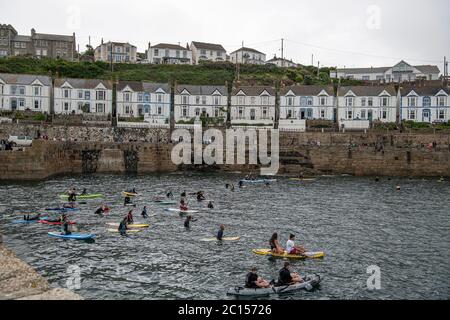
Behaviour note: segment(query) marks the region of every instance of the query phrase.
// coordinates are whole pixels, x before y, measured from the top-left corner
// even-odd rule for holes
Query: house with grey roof
[[[137,47],[129,43],[117,42],[111,42],[104,43],[103,38],[101,44],[95,49],[94,53],[94,57],[95,61],[99,61],[117,63],[137,63]]]
[[[397,92],[394,85],[376,85],[372,86],[344,86],[338,88],[337,97],[338,120],[341,127],[348,129],[365,129],[369,128],[373,121],[378,121],[388,123],[397,122],[398,100]]]
[[[184,121],[188,121],[194,119],[200,119],[200,117],[213,118],[226,120],[226,112],[228,97],[228,92],[226,86],[192,85],[177,85],[175,95],[175,122]]]
[[[144,117],[144,120],[149,123],[158,125],[167,124],[170,116],[171,94],[171,87],[166,83],[155,83],[131,81],[120,81],[117,86],[117,115],[120,117]]]
[[[299,65],[291,60],[274,56],[274,58],[267,61],[266,60],[266,64],[272,64],[282,68],[297,68]]]
[[[282,87],[280,91],[280,119],[290,120],[288,119],[310,120],[314,119],[329,120],[335,120],[336,117],[335,98],[333,86],[307,85],[296,85],[290,86]]]
[[[222,62],[227,60],[227,53],[223,46],[219,44],[206,43],[202,42],[197,42],[193,41],[190,47],[192,51],[193,60],[196,65],[199,61],[203,61]]]
[[[37,33],[35,29],[31,29],[31,36],[19,35],[17,31],[10,25],[0,24],[0,56],[25,56],[46,57],[58,59],[73,60],[77,57],[76,46],[76,41],[75,32],[71,35],[45,34],[41,33]]]
[[[230,61],[233,63],[256,64],[260,65],[265,64],[266,59],[266,55],[263,53],[257,50],[251,48],[243,47],[235,51],[230,54]]]
[[[421,83],[414,85],[404,85],[400,87],[400,120],[431,123],[440,122],[446,122],[450,121],[450,89],[448,86],[438,85],[425,85]]]
[[[54,112],[57,114],[80,114],[84,113],[107,114],[112,114],[112,91],[113,87],[112,82],[108,80],[92,79],[83,79],[57,78],[54,83]]]
[[[50,77],[39,75],[15,74],[10,74],[0,73],[0,110],[8,110],[12,111],[19,110],[29,110],[37,112],[50,113],[50,102],[52,82]]]
[[[275,119],[275,103],[276,95],[275,88],[268,86],[241,86],[233,88],[231,99],[231,123],[236,126],[242,125],[243,126],[273,126]]]
[[[154,64],[192,64],[192,52],[188,44],[184,47],[176,44],[171,44],[161,43],[153,46],[149,43],[147,54],[147,59],[149,63]]]
[[[413,66],[402,60],[402,61],[391,67],[350,68],[338,69],[336,71],[329,73],[331,78],[360,80],[365,81],[380,81],[389,83],[394,82],[398,83],[403,82],[411,82],[417,79],[434,80],[438,80],[440,75],[440,71],[437,65],[423,65]]]

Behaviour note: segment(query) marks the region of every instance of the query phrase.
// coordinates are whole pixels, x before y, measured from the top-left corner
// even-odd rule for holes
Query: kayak
[[[47,208],[44,210],[49,211],[64,211],[69,212],[76,211],[80,211],[80,209],[78,208]]]
[[[87,194],[85,195],[76,195],[76,199],[91,199],[102,198],[103,196],[103,194]],[[58,196],[62,199],[68,199],[69,197],[69,196],[65,194],[62,194]]]
[[[55,222],[43,220],[39,220],[41,221],[37,221],[41,224],[52,225],[58,225],[58,226],[62,225],[62,222]],[[69,221],[68,223],[69,225],[73,225],[77,223],[73,221]]]
[[[127,227],[130,228],[135,228],[139,229],[140,228],[148,228],[151,226],[148,224],[139,224],[135,223],[137,224],[128,224]],[[107,223],[108,226],[117,227],[119,227],[120,224],[118,223]]]
[[[57,232],[48,232],[48,236],[66,239],[85,240],[92,239],[96,236],[93,234],[85,234],[73,233],[69,235],[62,234]]]
[[[294,181],[314,181],[317,179],[313,178],[289,178],[289,180]]]
[[[248,180],[243,179],[243,180],[239,181],[243,183],[253,184],[270,183],[278,181],[275,179],[266,179],[252,180]]]
[[[126,196],[135,197],[133,196],[138,196],[138,193],[132,193],[124,191],[121,193]]]
[[[254,249],[256,250],[252,250],[252,252],[258,255],[271,256],[275,258],[298,259],[296,260],[311,259],[317,259],[324,258],[325,254],[324,252],[306,252],[302,255],[297,255],[289,254],[288,255],[286,251],[284,254],[277,254],[273,253],[270,249]]]
[[[240,240],[241,237],[226,237],[222,238],[222,241],[236,241]],[[220,241],[215,237],[213,238],[206,238],[199,240],[202,241],[207,242]]]
[[[168,209],[164,209],[164,211],[177,213],[190,214],[197,213],[200,211],[193,210],[181,211],[183,210],[172,208],[166,208]]]
[[[138,233],[144,230],[140,229],[136,229],[134,230],[126,230],[126,233]],[[108,232],[115,233],[119,233],[118,229],[107,229]]]
[[[290,285],[275,286],[268,288],[252,288],[238,287],[232,288],[228,290],[227,295],[240,296],[267,296],[273,294],[279,294],[290,293],[301,290],[305,290],[309,291],[315,288],[319,285],[321,281],[321,277],[316,274],[314,275],[309,275],[303,278],[304,282]]]

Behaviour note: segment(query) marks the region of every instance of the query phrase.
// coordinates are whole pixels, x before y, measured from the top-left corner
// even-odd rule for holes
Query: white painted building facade
[[[237,63],[250,64],[254,64],[261,65],[265,64],[266,59],[266,55],[263,53],[254,49],[250,48],[243,47],[235,51],[230,54],[230,61],[235,64]]]
[[[277,58],[276,55],[273,59],[266,61],[266,64],[273,64],[279,67],[284,68],[297,68],[298,66],[298,64],[293,62],[294,61],[283,58]]]
[[[95,61],[111,62],[116,63],[137,63],[137,47],[128,43],[113,42],[103,43],[103,39],[102,42],[95,50],[94,53],[94,57]]]
[[[433,80],[438,80],[440,75],[439,67],[430,65],[413,66],[404,61],[402,61],[392,67],[362,68],[354,68],[338,69],[336,71],[329,73],[331,78],[360,80],[365,81],[383,81],[388,83],[397,82],[414,81],[418,79]]]
[[[77,79],[63,78],[55,80],[54,91],[54,110],[55,114],[80,114],[84,113],[105,114],[112,114],[112,81],[93,79]]]
[[[192,42],[190,47],[192,51],[192,53],[194,64],[198,64],[201,61],[222,62],[227,60],[227,54],[225,50],[222,45],[218,44],[205,43],[199,42]]]
[[[159,125],[164,124],[168,124],[170,115],[171,94],[169,85],[160,83],[120,81],[117,87],[117,116],[126,118],[135,117],[143,117],[146,122]]]
[[[374,121],[378,121],[388,123],[397,121],[398,100],[397,93],[394,86],[353,86],[351,87],[340,87],[338,90],[337,102],[338,114],[338,118],[340,125],[344,122],[347,124],[353,122],[363,121],[370,124]],[[354,127],[359,127],[356,123]]]
[[[193,62],[192,56],[192,52],[189,47],[190,46],[183,47],[179,45],[170,44],[166,44],[162,43],[155,46],[151,46],[149,42],[149,47],[147,53],[147,59],[150,64],[187,64],[191,65]]]
[[[19,74],[6,74],[0,73],[0,110],[7,110],[11,111],[18,110],[29,110],[37,112],[50,113],[50,102],[52,83],[50,77],[42,76]]]
[[[275,119],[275,89],[271,87],[257,86],[244,86],[242,87],[234,88],[232,92],[231,101],[231,121],[232,125],[261,126],[273,126]]]
[[[440,86],[419,86],[415,87],[404,87],[400,89],[401,99],[400,108],[401,120],[427,123],[446,122],[450,121],[450,90],[448,87]]]
[[[192,119],[200,119],[201,117],[216,118],[220,118],[224,121],[226,120],[227,98],[228,100],[227,88],[224,86],[206,86],[184,85],[178,85],[176,90],[175,99],[175,121],[178,122],[182,121],[187,122],[192,121]]]
[[[294,119],[307,120],[317,119],[326,120],[335,120],[336,114],[336,108],[335,103],[334,90],[332,86],[321,86],[300,85],[281,88],[280,95],[280,120]]]

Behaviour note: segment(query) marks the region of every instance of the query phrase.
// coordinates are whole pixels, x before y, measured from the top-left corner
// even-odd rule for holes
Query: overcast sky
[[[443,56],[450,58],[450,8],[448,0],[313,0],[281,0],[277,1],[255,0],[231,0],[225,1],[191,0],[187,1],[173,0],[156,1],[116,0],[66,0],[52,1],[48,0],[32,1],[25,0],[5,1],[0,2],[0,23],[12,24],[20,34],[29,35],[32,27],[42,33],[76,34],[80,48],[83,52],[90,36],[93,47],[100,44],[101,39],[128,42],[137,46],[140,52],[144,52],[149,42],[156,44],[161,42],[186,44],[192,41],[200,41],[222,44],[229,53],[243,44],[266,53],[268,59],[281,55],[281,38],[285,38],[285,57],[310,66],[312,53],[316,64],[319,59],[322,65],[343,67],[390,66],[403,59],[412,64],[437,64],[443,72]]]

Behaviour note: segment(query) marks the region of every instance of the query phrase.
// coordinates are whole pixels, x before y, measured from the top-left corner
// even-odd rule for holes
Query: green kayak
[[[103,194],[88,194],[84,195],[76,195],[76,199],[90,199],[103,198]],[[58,196],[63,199],[68,199],[69,197],[69,196],[65,194],[61,194],[63,195]]]

